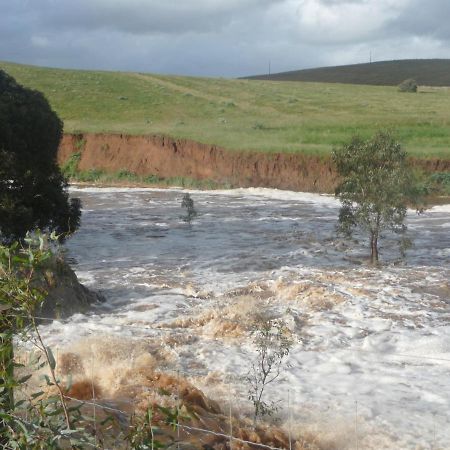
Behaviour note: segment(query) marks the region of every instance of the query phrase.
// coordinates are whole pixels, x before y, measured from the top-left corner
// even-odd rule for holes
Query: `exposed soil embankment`
[[[82,171],[96,169],[111,172],[126,170],[137,175],[155,175],[162,178],[177,177],[187,177],[200,180],[210,180],[235,187],[265,187],[310,192],[333,192],[337,179],[330,157],[301,154],[279,153],[264,153],[252,151],[231,151],[212,145],[203,144],[188,140],[156,136],[133,136],[121,134],[66,134],[61,143],[58,158],[59,163],[64,164],[74,153],[81,153],[78,169]],[[415,160],[415,164],[430,172],[450,170],[450,160],[427,159],[429,160]]]

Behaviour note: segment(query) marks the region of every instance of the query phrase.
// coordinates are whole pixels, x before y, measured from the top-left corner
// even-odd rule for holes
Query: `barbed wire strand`
[[[243,439],[227,434],[221,433],[206,429],[202,428],[179,424],[174,423],[173,425],[187,430],[200,432],[212,435],[223,438],[228,440],[232,439],[234,441],[264,448],[271,450],[288,450],[280,447],[276,447]],[[105,410],[118,413],[125,415],[128,415],[128,413],[124,411],[117,408],[110,407],[84,400],[80,400],[65,394],[65,398],[82,404],[91,406],[95,405]],[[132,402],[126,402],[124,403],[132,404]]]

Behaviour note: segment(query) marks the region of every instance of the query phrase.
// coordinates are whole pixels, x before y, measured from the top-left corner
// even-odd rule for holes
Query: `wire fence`
[[[203,427],[199,427],[180,423],[173,424],[176,428],[179,440],[179,431],[201,434],[226,440],[230,449],[233,450],[233,443],[258,448],[263,448],[271,450],[292,450],[295,442],[292,435],[293,415],[293,398],[290,389],[287,393],[287,405],[284,409],[284,414],[287,418],[285,428],[288,438],[288,445],[281,447],[274,446],[246,439],[233,435],[233,423],[235,419],[232,405],[238,403],[232,395],[230,382],[228,398],[229,410],[229,432],[220,432]],[[92,325],[92,333],[98,333],[98,325],[110,327],[108,331],[112,333],[119,332],[124,328],[143,331],[150,337],[166,336],[175,333],[186,333],[188,327],[171,327],[156,326],[151,324],[145,325],[133,323],[121,324],[101,319]],[[109,405],[107,400],[96,398],[94,382],[95,359],[91,357],[89,374],[92,384],[92,398],[88,400],[81,400],[73,396],[65,395],[66,400],[93,407],[93,419],[94,427],[97,427],[97,410],[101,410],[122,415],[124,417],[128,417],[130,413],[119,407]],[[428,363],[432,362],[450,364],[450,359],[437,356],[421,355],[402,353],[384,353],[352,347],[343,350],[352,353],[376,356],[386,362],[386,358],[401,359],[404,364],[415,364],[419,362]],[[364,419],[362,412],[364,405],[359,398],[354,399],[354,417],[353,436],[354,444],[347,448],[362,450],[363,435],[364,431],[361,423]],[[439,447],[435,421],[439,416],[444,422],[449,423],[449,416],[433,411],[433,434],[430,438],[430,449],[434,450],[450,448],[450,441],[447,447]],[[183,370],[179,367],[175,369],[164,368],[164,372],[171,372],[179,378],[181,373],[185,378],[200,377],[205,377],[205,370]],[[59,324],[74,323],[71,319],[55,319],[38,316],[34,318],[42,324],[49,323]],[[134,407],[134,402],[121,399],[121,403]],[[178,390],[176,396],[177,408],[180,407],[180,395]],[[398,407],[404,409],[405,403],[398,401]],[[396,403],[392,398],[390,404]],[[83,325],[89,328],[89,323]]]

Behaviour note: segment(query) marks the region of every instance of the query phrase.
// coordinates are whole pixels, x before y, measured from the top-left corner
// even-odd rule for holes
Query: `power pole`
[[[269,59],[269,72],[268,73],[270,78],[271,72],[271,62]]]

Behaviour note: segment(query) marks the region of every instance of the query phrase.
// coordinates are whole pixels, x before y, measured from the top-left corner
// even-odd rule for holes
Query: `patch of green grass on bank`
[[[428,180],[429,190],[437,194],[437,195],[450,196],[450,172],[439,172],[430,175]]]
[[[189,189],[211,190],[216,189],[227,189],[231,187],[229,184],[221,184],[209,179],[203,180],[199,180],[186,177],[174,177],[162,178],[156,175],[149,175],[141,176],[124,170],[114,173],[109,173],[96,169],[92,169],[87,171],[80,171],[69,178],[72,183],[80,182],[85,183],[102,184],[100,185],[117,184],[150,186],[161,187],[179,187]]]
[[[396,87],[316,83],[237,80],[169,76],[134,73],[66,70],[35,67],[0,62],[0,67],[16,78],[20,84],[43,91],[53,107],[63,120],[66,132],[95,132],[166,135],[176,138],[184,138],[237,150],[256,150],[264,152],[300,152],[312,154],[329,154],[333,147],[341,144],[357,133],[366,138],[379,129],[392,129],[412,156],[450,158],[450,88],[420,88],[417,94],[399,93]]]

